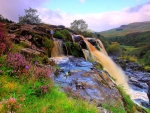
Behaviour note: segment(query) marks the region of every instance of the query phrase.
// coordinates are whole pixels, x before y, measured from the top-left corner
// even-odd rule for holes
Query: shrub
[[[12,43],[11,42],[8,38],[7,36],[6,38],[5,31],[4,27],[2,23],[0,23],[0,55],[7,53],[12,47]]]
[[[20,105],[16,98],[9,97],[11,98],[8,99],[3,101],[2,104],[4,105],[4,109],[5,109],[7,113],[14,113],[20,109],[21,107],[21,103]]]
[[[65,43],[68,50],[68,54],[70,54],[77,57],[83,57],[84,56],[80,46],[78,43],[72,42],[74,43],[68,42]]]
[[[92,37],[94,35],[92,34],[94,33],[85,31],[80,34],[83,35],[85,37]]]
[[[14,73],[18,74],[23,72],[23,69],[29,69],[28,65],[30,64],[26,61],[26,60],[24,56],[19,53],[9,53],[7,56],[6,61],[8,66],[13,69],[13,73]]]
[[[37,80],[39,81],[43,81],[43,82],[47,81],[48,78],[49,80],[50,76],[50,70],[48,68],[40,67],[35,66],[34,69],[34,74]]]
[[[144,56],[144,60],[145,64],[150,66],[150,49]]]
[[[0,54],[4,53],[6,49],[6,44],[2,42],[1,44],[0,42]]]
[[[35,66],[34,65],[32,75],[35,79],[36,80],[32,82],[34,82],[33,89],[33,94],[39,97],[40,96],[47,93],[51,88],[53,85],[52,78],[51,80],[50,73],[50,69],[48,68]]]
[[[65,37],[63,34],[62,35],[60,31],[55,31],[54,36],[55,38],[62,39],[63,39],[64,41]]]
[[[72,41],[72,38],[68,30],[64,29],[59,32],[64,35],[64,41]]]
[[[48,55],[49,57],[51,53],[51,51],[54,45],[52,40],[49,39],[45,37],[45,38],[42,43],[45,48],[46,48]]]
[[[116,42],[114,42],[108,47],[107,52],[110,54],[120,56],[122,52],[121,47],[120,49],[120,44]]]

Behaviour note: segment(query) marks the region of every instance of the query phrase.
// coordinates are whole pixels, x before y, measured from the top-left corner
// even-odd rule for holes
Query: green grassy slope
[[[141,32],[150,31],[150,21],[146,21],[148,22],[137,22],[126,25],[122,25],[118,28],[116,28],[106,31],[98,32],[105,37],[109,37],[122,36],[126,36],[124,35],[137,32]]]

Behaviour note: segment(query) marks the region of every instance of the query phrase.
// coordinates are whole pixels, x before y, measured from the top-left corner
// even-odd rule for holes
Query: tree
[[[23,24],[27,23],[25,24],[37,24],[41,23],[41,19],[40,19],[38,14],[37,16],[37,12],[38,12],[36,9],[28,8],[30,9],[25,9],[25,14],[26,12],[25,16],[19,16],[19,23]]]
[[[4,18],[0,13],[0,22],[5,23],[13,23],[13,21],[9,20],[6,18]]]
[[[88,24],[86,24],[86,22],[82,19],[78,20],[74,20],[72,24],[71,22],[71,29],[78,33],[82,32],[87,30],[88,26]]]
[[[108,47],[107,52],[112,55],[119,56],[121,55],[122,51],[122,50],[119,43],[117,42],[112,42],[110,46]]]

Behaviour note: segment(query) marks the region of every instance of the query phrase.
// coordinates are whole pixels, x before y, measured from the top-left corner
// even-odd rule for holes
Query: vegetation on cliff
[[[24,46],[32,47],[35,46],[37,50],[42,52],[47,50],[42,48],[47,48],[52,47],[52,43],[44,44],[51,40],[47,37],[44,37],[46,34],[40,31],[36,35],[36,31],[29,28],[33,26],[20,26],[23,29],[18,28],[14,29],[13,33],[17,32],[17,38],[12,37],[15,35],[6,34],[11,30],[7,29],[8,32],[5,31],[5,27],[2,22],[0,24],[0,50],[0,106],[0,112],[3,113],[30,113],[36,112],[39,113],[51,112],[56,113],[56,112],[71,113],[71,112],[78,113],[82,112],[87,113],[94,113],[98,112],[97,108],[85,101],[81,98],[77,98],[73,99],[72,97],[67,97],[66,94],[61,91],[58,87],[54,86],[53,79],[52,81],[51,75],[53,71],[50,67],[56,64],[52,63],[54,62],[49,62],[44,58],[48,55],[45,52],[38,55],[30,54],[24,54],[26,55],[21,54],[21,51]],[[28,45],[29,41],[34,43]],[[25,32],[24,28],[29,32]],[[42,29],[38,25],[37,29],[38,28]],[[37,39],[40,39],[39,44]],[[10,27],[12,25],[6,25]],[[50,66],[47,65],[52,65],[49,67]]]

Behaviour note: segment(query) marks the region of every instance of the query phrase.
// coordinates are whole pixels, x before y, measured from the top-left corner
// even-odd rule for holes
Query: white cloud
[[[57,10],[58,11],[54,11],[47,9],[39,9],[40,15],[40,16],[44,22],[52,24],[61,25],[65,25],[66,27],[70,27],[70,23],[71,23],[76,19],[84,19],[88,25],[89,30],[90,29],[93,29],[95,31],[100,31],[107,30],[113,28],[119,27],[120,25],[127,24],[134,22],[145,21],[150,21],[150,4],[145,4],[145,5],[139,8],[138,10],[134,11],[130,11],[130,8],[123,9],[122,11],[115,11],[102,13],[84,14],[86,15],[80,14],[73,15],[62,12]]]
[[[81,3],[85,3],[85,0],[80,0]]]
[[[1,4],[0,5],[0,14],[1,14],[5,17],[14,21],[16,21],[18,20],[18,16],[24,14],[24,9],[27,9],[28,7],[37,8],[38,11],[41,19],[42,19],[43,22],[56,25],[65,25],[66,27],[70,27],[70,23],[71,23],[76,19],[84,19],[88,25],[88,28],[93,30],[96,31],[101,31],[110,29],[115,28],[121,26],[119,25],[128,24],[134,22],[146,21],[150,21],[150,4],[148,1],[147,3],[143,5],[139,5],[131,8],[125,8],[120,11],[113,11],[101,13],[82,14],[75,14],[75,15],[63,12],[60,10],[54,10],[43,8],[41,8],[41,4],[49,0],[45,0],[41,2],[41,0],[28,0],[24,1],[20,0],[16,0],[16,1],[15,5],[10,5],[13,4],[14,0],[9,0],[9,4],[7,4],[6,0],[0,0]]]

